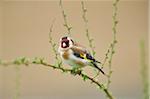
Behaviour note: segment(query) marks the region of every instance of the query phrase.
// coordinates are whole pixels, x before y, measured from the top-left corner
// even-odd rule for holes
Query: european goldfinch
[[[65,36],[67,37],[63,37],[60,39],[60,43],[59,46],[58,51],[62,60],[64,61],[62,62],[69,64],[71,66],[73,66],[73,68],[78,68],[82,67],[87,66],[87,65],[92,66],[98,69],[101,73],[105,75],[105,74],[97,65],[97,63],[101,63],[97,61],[90,55],[90,54],[86,49],[86,48],[80,45],[73,41],[73,39],[70,39],[72,38]]]

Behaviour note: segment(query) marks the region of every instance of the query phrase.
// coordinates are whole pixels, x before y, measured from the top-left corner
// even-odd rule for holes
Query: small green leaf
[[[116,53],[114,52],[116,51],[112,51],[112,54]]]
[[[85,81],[89,78],[85,75],[82,76],[84,81]]]
[[[39,64],[43,61],[39,58],[35,57],[32,63]]]
[[[71,30],[72,28],[73,27],[69,27],[68,30]]]
[[[118,41],[116,40],[114,40],[115,45]]]
[[[54,47],[57,45],[54,43],[53,46]]]
[[[17,58],[14,62],[14,64],[19,65],[24,64],[25,58],[26,57],[21,57],[23,58]]]
[[[118,21],[115,21],[115,24],[118,24]]]
[[[110,73],[110,75],[114,72],[111,70]]]
[[[93,52],[93,56],[95,56],[96,52],[94,50]]]
[[[90,42],[93,42],[94,40],[95,39],[90,39]]]

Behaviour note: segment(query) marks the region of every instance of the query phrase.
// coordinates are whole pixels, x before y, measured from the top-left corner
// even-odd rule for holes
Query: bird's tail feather
[[[101,72],[101,73],[105,75],[104,71],[98,67],[96,63],[92,62],[93,66]]]

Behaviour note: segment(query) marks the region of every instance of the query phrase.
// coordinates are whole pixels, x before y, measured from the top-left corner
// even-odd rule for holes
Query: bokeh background
[[[31,58],[36,57],[45,57],[50,63],[54,63],[54,56],[51,49],[48,39],[49,28],[51,23],[53,19],[56,19],[54,26],[52,35],[55,42],[58,42],[60,37],[61,37],[67,32],[63,25],[63,20],[61,12],[59,5],[59,1],[46,0],[1,0],[0,3],[0,57],[5,60],[11,60],[17,57],[24,56]],[[113,60],[113,72],[112,78],[111,89],[114,95],[119,99],[142,99],[142,88],[140,70],[140,52],[139,43],[141,39],[144,39],[147,46],[148,42],[148,0],[121,0],[119,4],[118,12],[118,16],[119,24],[117,28],[117,37],[118,41],[116,49],[116,53]],[[21,95],[20,99],[92,99],[104,99],[104,94],[97,89],[89,82],[84,83],[82,79],[78,77],[74,77],[68,74],[63,74],[60,72],[47,67],[33,65],[26,67],[21,65],[20,72],[20,80],[21,84],[20,87]],[[87,16],[89,21],[89,28],[92,38],[94,38],[94,43],[96,47],[96,58],[99,60],[103,60],[108,47],[112,39],[112,0],[90,0],[85,2],[88,9],[88,12]],[[75,39],[88,48],[88,43],[85,34],[84,23],[82,19],[81,3],[78,0],[74,1],[68,1],[63,2],[67,15],[69,23],[73,28],[72,35]],[[4,67],[0,66],[0,99],[12,99],[15,93],[15,76],[16,78],[15,66]]]

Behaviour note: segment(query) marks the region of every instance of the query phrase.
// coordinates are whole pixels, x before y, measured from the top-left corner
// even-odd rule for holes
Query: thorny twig
[[[24,65],[26,66],[34,64],[39,65],[40,65],[53,68],[54,69],[60,70],[65,73],[69,73],[75,75],[77,75],[83,78],[84,81],[88,80],[92,82],[92,83],[96,85],[105,92],[105,93],[108,97],[109,99],[113,99],[112,95],[111,94],[107,88],[104,88],[106,87],[102,84],[101,84],[97,81],[91,77],[83,73],[81,72],[83,71],[76,71],[75,73],[73,69],[69,69],[61,67],[60,67],[53,65],[49,64],[43,60],[45,59],[43,58],[37,58],[37,57],[31,60],[27,58],[23,57],[24,58],[20,58],[12,61],[7,62],[9,61],[5,61],[5,62],[1,60],[0,63],[0,65],[6,66],[13,65]]]
[[[64,8],[63,7],[62,0],[60,0],[59,5],[61,9],[63,18],[64,20],[64,26],[67,30],[68,31],[68,35],[71,36],[71,30],[72,28],[69,24],[68,26],[67,15],[65,12]]]
[[[91,50],[92,56],[94,57],[96,53],[95,48],[95,46],[93,44],[94,39],[91,38],[89,31],[88,25],[87,12],[87,7],[86,9],[85,5],[83,1],[81,1],[82,14],[82,18],[84,22],[85,26],[85,30],[87,39],[89,44],[89,46]],[[96,72],[95,76],[92,78],[96,78],[100,73],[100,71],[99,71],[97,72]]]
[[[94,57],[96,53],[95,50],[95,46],[93,44],[93,40],[95,40],[91,38],[90,35],[88,27],[88,19],[86,18],[87,12],[87,7],[86,9],[85,5],[83,1],[81,1],[82,11],[83,12],[82,17],[84,21],[85,25],[86,36],[89,44],[89,46],[92,52],[92,54]]]
[[[117,12],[118,8],[117,5],[119,1],[120,0],[114,0],[113,5],[113,17],[112,15],[113,23],[112,30],[113,34],[113,38],[112,43],[111,43],[109,48],[106,54],[106,58],[105,61],[104,61],[105,63],[106,59],[108,59],[108,63],[109,71],[107,83],[107,87],[108,89],[111,82],[112,68],[112,59],[115,52],[115,49],[114,49],[117,42],[116,36],[117,30],[116,30],[118,22],[117,17]],[[110,53],[109,56],[108,58],[108,53]]]
[[[57,50],[56,45],[57,44],[53,41],[52,34],[53,31],[52,31],[55,20],[54,19],[50,27],[49,34],[49,42],[51,45],[53,51],[55,55],[56,62],[58,67],[62,66],[62,61],[59,59]]]

